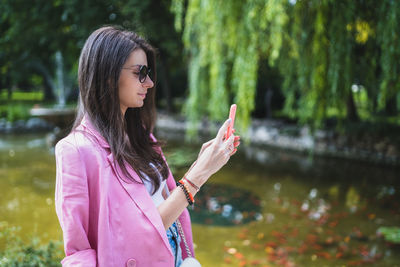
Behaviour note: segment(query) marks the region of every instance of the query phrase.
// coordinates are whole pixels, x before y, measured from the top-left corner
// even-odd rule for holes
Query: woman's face
[[[148,75],[142,84],[139,80],[139,70],[141,66],[148,66],[147,61],[147,57],[145,53],[142,49],[135,49],[130,55],[122,68],[118,83],[119,93],[120,106],[122,114],[125,114],[127,108],[133,108],[142,107],[144,103],[148,89],[153,87],[155,85]]]

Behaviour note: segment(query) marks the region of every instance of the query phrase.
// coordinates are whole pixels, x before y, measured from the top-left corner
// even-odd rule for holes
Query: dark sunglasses
[[[144,65],[139,65],[139,72],[135,74],[139,75],[139,81],[140,83],[144,83],[145,82],[148,75],[152,80],[151,72],[151,68],[148,67]],[[124,69],[133,70],[135,69],[129,68],[122,68]]]

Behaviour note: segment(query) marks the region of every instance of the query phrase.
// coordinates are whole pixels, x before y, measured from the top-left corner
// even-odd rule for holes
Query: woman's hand
[[[218,132],[217,137],[203,144],[197,159],[186,174],[187,178],[192,181],[199,186],[203,185],[207,181],[210,176],[216,172],[226,164],[231,156],[236,153],[236,148],[240,143],[239,138],[241,137],[232,135],[226,140],[224,140],[224,134],[226,131],[230,121],[229,118],[221,127]]]

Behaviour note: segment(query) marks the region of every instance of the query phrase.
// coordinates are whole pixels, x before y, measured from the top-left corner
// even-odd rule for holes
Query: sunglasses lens
[[[148,74],[149,76],[150,70],[146,65],[145,67],[144,65],[140,67],[139,76],[139,81],[142,83],[144,83],[147,77]]]

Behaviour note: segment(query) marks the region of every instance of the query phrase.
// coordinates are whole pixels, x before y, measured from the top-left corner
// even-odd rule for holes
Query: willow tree
[[[400,2],[391,0],[374,1],[370,0],[356,1],[334,0],[310,0],[306,1],[298,1],[290,12],[291,21],[286,29],[289,36],[279,57],[280,70],[284,78],[282,89],[286,97],[285,110],[288,115],[315,126],[320,126],[321,122],[330,115],[329,110],[335,110],[334,114],[340,118],[344,118],[350,121],[358,121],[359,117],[351,88],[354,84],[361,85],[367,93],[368,114],[373,114],[380,110],[390,110],[390,115],[396,114],[398,110],[396,100],[400,90],[400,63],[398,59],[400,55]]]
[[[258,0],[236,1],[208,0],[172,0],[172,9],[176,16],[175,27],[183,33],[183,40],[189,60],[188,76],[189,80],[189,94],[185,112],[192,123],[200,120],[203,114],[215,121],[226,117],[230,102],[238,103],[238,125],[243,129],[248,126],[251,112],[254,108],[257,82],[257,75],[260,62],[267,62],[270,66],[278,68],[283,78],[281,89],[285,97],[285,114],[316,127],[320,127],[323,120],[332,115],[352,121],[357,121],[359,117],[352,90],[352,84],[362,85],[367,92],[367,100],[371,113],[383,108],[390,103],[394,104],[400,89],[400,46],[399,27],[400,2],[392,0],[375,1],[371,0],[357,0],[353,1],[339,0]]]
[[[343,116],[346,110],[349,117],[353,119],[357,118],[351,87],[354,77],[353,71],[354,63],[353,51],[354,43],[351,28],[354,17],[355,3],[351,1],[310,0],[297,2],[291,11],[292,17],[287,29],[288,37],[286,41],[287,51],[281,54],[279,65],[284,80],[282,89],[286,97],[285,111],[290,117],[299,118],[301,122],[308,123],[318,126],[322,120],[328,116],[328,109],[333,108]]]
[[[379,106],[382,107],[386,105],[387,109],[395,109],[397,99],[395,95],[400,95],[400,37],[400,1],[386,0],[381,0],[380,5],[377,29],[377,40],[382,52],[380,59],[380,64],[382,71],[379,94]],[[393,113],[393,111],[389,111],[389,113]],[[389,106],[395,106],[392,108]]]
[[[255,96],[258,66],[261,58],[268,58],[272,65],[278,57],[283,38],[283,29],[288,20],[285,6],[286,2],[279,0],[262,1],[258,0],[244,1],[198,0],[189,0],[185,9],[185,0],[172,0],[172,9],[176,16],[175,26],[179,30],[183,30],[183,40],[189,59],[188,75],[189,79],[189,95],[185,110],[190,122],[195,123],[200,120],[202,114],[206,114],[212,120],[219,120],[227,116],[230,103],[234,102],[238,104],[237,127],[243,129],[248,126],[251,112],[254,108],[254,100]]]

